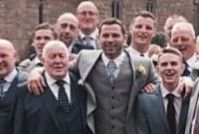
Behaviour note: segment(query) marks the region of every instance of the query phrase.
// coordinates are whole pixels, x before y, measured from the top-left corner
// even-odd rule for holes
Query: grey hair
[[[13,43],[8,40],[4,39],[0,39],[0,46],[5,47],[9,49],[14,51],[15,49]]]
[[[196,36],[194,28],[192,24],[188,22],[181,22],[174,24],[174,25],[171,31],[171,37],[172,37],[174,33],[180,29],[182,29],[187,32],[195,39]]]
[[[47,54],[50,49],[57,48],[62,48],[60,49],[64,50],[64,53],[65,51],[67,55],[69,53],[68,49],[65,44],[61,41],[57,40],[52,40],[54,41],[50,41],[44,46],[42,54],[43,59]]]

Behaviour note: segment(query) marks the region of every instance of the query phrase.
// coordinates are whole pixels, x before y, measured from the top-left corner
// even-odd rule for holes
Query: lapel
[[[96,50],[92,51],[92,53],[87,54],[83,55],[86,56],[81,58],[86,58],[85,62],[84,60],[82,64],[81,62],[80,65],[78,66],[80,66],[79,70],[80,68],[80,75],[82,79],[83,83],[85,81],[88,75],[91,71],[97,61],[100,57],[102,52],[101,50],[99,51],[94,51]]]
[[[57,111],[59,109],[58,105],[59,106],[57,101],[55,101],[56,99],[52,93],[48,85],[47,85],[46,78],[44,76],[43,74],[43,76],[45,81],[45,84],[48,86],[46,86],[44,90],[44,92],[41,96],[43,102],[45,107],[46,107],[48,112],[49,112],[52,117],[53,121],[54,121],[58,128],[60,128],[60,124],[58,120]]]
[[[180,112],[179,123],[177,129],[178,127],[177,131],[177,134],[179,134],[184,133],[185,129],[185,127],[187,119],[188,112],[190,99],[190,95],[188,96],[187,97],[183,99],[182,104],[182,106]]]
[[[156,96],[157,94],[157,98],[158,100],[156,101],[160,103],[157,103],[157,106],[159,113],[160,116],[158,117],[162,119],[159,120],[162,120],[164,125],[166,129],[168,134],[170,134],[170,130],[166,115],[166,111],[164,105],[163,99],[160,87],[160,84],[158,84],[157,91]]]

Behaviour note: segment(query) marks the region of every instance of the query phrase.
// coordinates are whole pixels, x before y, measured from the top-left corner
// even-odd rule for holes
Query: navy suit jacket
[[[25,72],[19,71],[18,72],[16,76],[12,82],[6,94],[6,95],[3,100],[0,100],[0,134],[12,134],[13,129],[13,125],[14,111],[17,97],[19,92],[18,88],[20,84],[24,83],[26,81],[27,75]]]
[[[159,84],[154,94],[141,93],[137,96],[135,110],[135,121],[137,134],[171,134],[169,126],[167,119],[165,110],[162,96],[160,88]],[[182,104],[181,111],[180,109],[180,114],[179,123],[177,127],[177,134],[184,134],[187,116],[189,105],[190,96],[189,96],[185,98],[184,97]]]
[[[24,85],[20,88],[22,88],[23,92],[17,102],[17,104],[15,120],[14,134],[62,134],[63,129],[67,129],[67,126],[63,126],[60,121],[58,117],[57,111],[61,108],[58,107],[58,102],[51,91],[48,86],[46,88],[42,94],[38,96],[28,92],[27,89],[26,85]],[[77,95],[78,103],[77,107],[79,107],[81,111],[81,116],[83,127],[83,132],[80,134],[90,134],[90,132],[86,124],[86,95],[84,90],[79,90],[77,83],[77,81],[70,73],[71,85],[71,91],[75,89],[75,88],[78,90]],[[74,128],[76,124],[72,124]],[[80,128],[75,128],[75,129],[79,129]]]

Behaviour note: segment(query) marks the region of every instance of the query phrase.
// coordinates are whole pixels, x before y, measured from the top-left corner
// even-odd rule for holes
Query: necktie
[[[184,62],[185,68],[183,74],[183,76],[189,76],[191,72],[190,72],[188,63],[185,61]]]
[[[0,98],[2,101],[5,95],[4,89],[4,85],[6,81],[4,79],[0,79]]]
[[[86,36],[84,38],[83,37],[84,45],[88,47],[89,48],[93,48],[92,44],[91,40],[92,42],[92,38],[88,36]]]
[[[62,80],[57,81],[56,83],[59,87],[58,95],[58,99],[60,106],[63,110],[65,112],[69,112],[70,108],[70,106],[68,98],[66,93],[65,92],[64,85],[64,81]]]
[[[139,56],[144,57],[144,54],[142,53],[139,54],[141,55]]]
[[[117,68],[117,67],[114,61],[110,60],[108,64],[107,65],[107,72],[108,78],[109,78],[111,82],[113,82],[115,78],[114,74]]]
[[[194,113],[196,113],[195,118],[196,116],[195,120],[194,129],[193,133],[194,132],[193,134],[199,134],[199,108],[196,109],[198,110]]]
[[[173,94],[169,94],[166,96],[168,100],[167,111],[167,118],[169,126],[170,126],[171,134],[176,134],[176,128],[175,113],[175,108],[173,103],[174,101],[174,95]]]

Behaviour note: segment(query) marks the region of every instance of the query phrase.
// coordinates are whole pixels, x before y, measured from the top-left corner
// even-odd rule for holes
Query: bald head
[[[79,21],[80,25],[80,29],[82,33],[86,35],[90,35],[92,33],[97,29],[97,25],[99,21],[99,11],[95,4],[91,1],[82,1],[78,6],[76,12],[77,10],[77,17]]]
[[[63,14],[57,19],[56,28],[56,30],[59,41],[60,40],[65,43],[66,46],[69,47],[71,46],[74,41],[77,37],[79,32],[79,22],[75,15],[71,13],[68,12]]]
[[[8,40],[4,39],[0,39],[0,48],[4,48],[10,50],[12,52],[16,51],[15,50],[14,45]]]
[[[78,5],[77,10],[77,12],[81,12],[82,10],[86,8],[94,10],[96,13],[99,13],[98,9],[95,4],[91,1],[83,1]]]
[[[17,54],[13,45],[10,41],[4,39],[0,39],[0,78],[3,78],[10,74],[14,69],[15,67],[15,63],[17,59]]]

